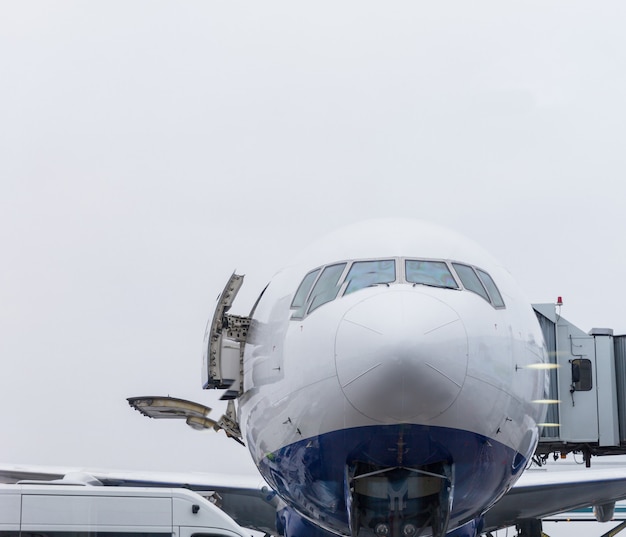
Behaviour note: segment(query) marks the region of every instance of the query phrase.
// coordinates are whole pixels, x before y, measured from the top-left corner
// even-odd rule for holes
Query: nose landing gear
[[[346,473],[349,511],[352,535],[363,537],[441,537],[446,534],[453,498],[454,466],[447,461],[420,467],[405,467],[401,466],[382,468],[366,463],[357,463],[348,468]]]

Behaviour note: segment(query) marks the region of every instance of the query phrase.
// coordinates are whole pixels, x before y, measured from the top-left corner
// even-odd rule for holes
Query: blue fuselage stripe
[[[418,468],[442,462],[454,464],[454,490],[450,529],[473,518],[494,502],[506,489],[525,465],[526,460],[511,448],[494,440],[475,433],[458,429],[409,424],[360,427],[336,431],[294,443],[266,456],[260,463],[260,468],[266,479],[293,508],[323,526],[345,532],[349,530],[344,488],[346,469],[356,463],[363,463],[382,468]]]

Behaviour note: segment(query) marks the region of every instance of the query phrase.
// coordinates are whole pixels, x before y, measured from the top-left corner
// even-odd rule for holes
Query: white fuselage
[[[407,220],[381,220],[351,226],[317,243],[292,265],[276,275],[256,306],[244,355],[244,392],[240,399],[240,421],[247,444],[260,470],[294,512],[305,520],[337,534],[371,532],[388,514],[393,524],[415,519],[422,523],[420,511],[443,513],[440,526],[430,522],[433,534],[475,520],[512,485],[535,448],[545,405],[540,404],[547,386],[545,371],[531,367],[546,360],[541,331],[529,302],[525,301],[508,272],[477,246],[463,237],[429,224]],[[301,307],[294,306],[295,294],[306,275],[321,267],[310,279],[320,278],[325,266],[342,273],[331,292],[313,286]],[[491,275],[505,305],[472,291],[459,274],[470,266],[474,275]],[[350,273],[353,262],[372,262],[358,267],[382,267],[359,276],[375,282],[352,291]],[[432,267],[451,272],[451,276],[438,274],[437,284],[416,281],[412,271]],[[424,499],[440,497],[426,509]],[[395,497],[397,487],[404,487],[400,499]]]

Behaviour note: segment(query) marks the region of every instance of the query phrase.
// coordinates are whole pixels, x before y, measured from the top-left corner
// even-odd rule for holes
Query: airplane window
[[[370,286],[394,282],[396,279],[395,260],[377,260],[375,261],[368,261],[354,262],[350,269],[346,278],[348,284],[344,293],[345,295]]]
[[[293,300],[291,304],[292,309],[296,308],[300,308],[304,306],[306,299],[313,284],[316,278],[320,271],[320,269],[316,269],[306,275],[297,290]]]
[[[483,297],[486,301],[490,302],[489,296],[473,268],[469,266],[456,263],[452,264],[465,288]]]
[[[458,289],[458,285],[455,280],[450,270],[445,262],[432,261],[406,260],[405,264],[406,278],[407,282],[412,283],[440,287],[447,288]]]
[[[506,306],[499,291],[495,283],[488,273],[476,268],[476,270],[482,282],[487,289],[488,292],[492,299],[493,305],[497,308],[502,308]]]
[[[346,266],[346,262],[341,264],[327,266],[318,279],[311,293],[311,297],[308,313],[310,313],[322,305],[335,299],[339,291],[339,287],[337,284]]]

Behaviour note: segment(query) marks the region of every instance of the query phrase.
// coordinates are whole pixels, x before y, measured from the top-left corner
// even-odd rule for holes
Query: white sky
[[[0,4],[0,420],[0,462],[62,464],[136,469],[253,472],[246,450],[217,434],[192,432],[181,423],[153,422],[130,410],[124,398],[134,395],[169,394],[214,404],[218,396],[200,390],[200,358],[203,329],[221,289],[233,268],[248,275],[233,312],[245,314],[273,273],[316,236],[355,220],[381,216],[415,216],[444,224],[478,241],[511,270],[532,301],[549,302],[564,296],[563,316],[585,330],[602,325],[626,334],[624,229],[626,90],[626,4],[618,2],[330,2],[106,1],[5,1]]]

